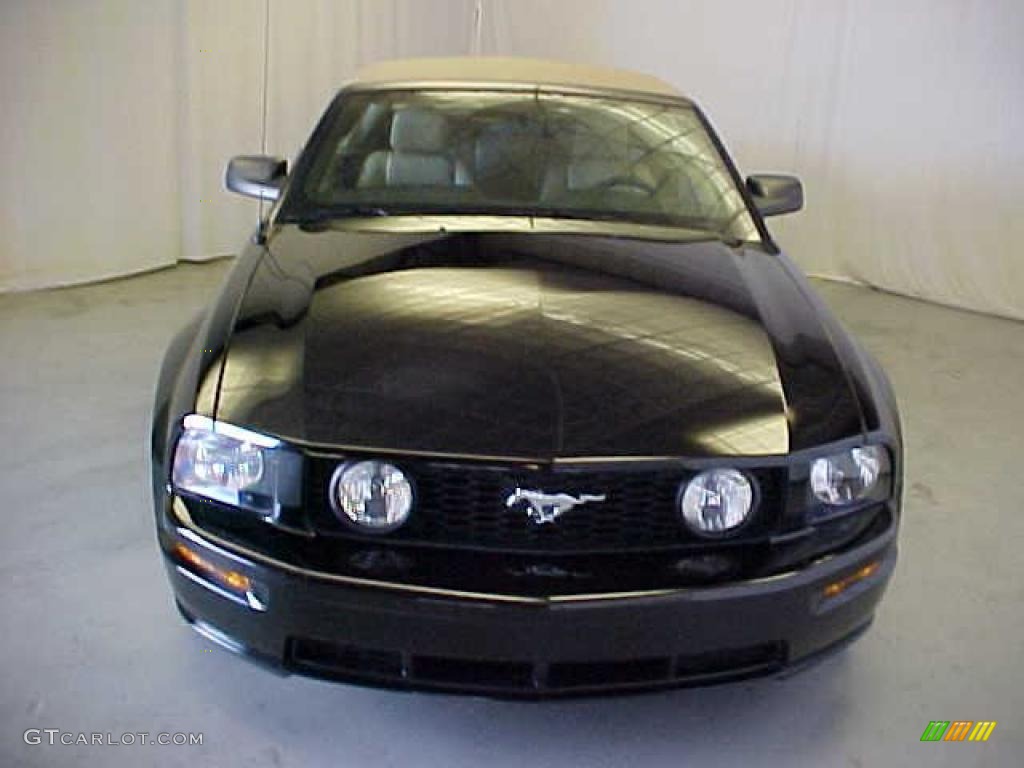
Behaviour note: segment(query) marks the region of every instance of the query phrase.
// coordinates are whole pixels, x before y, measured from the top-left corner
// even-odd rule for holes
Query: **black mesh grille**
[[[684,469],[625,468],[613,470],[545,469],[485,466],[474,463],[397,462],[415,482],[416,505],[412,519],[402,528],[386,537],[390,541],[514,551],[584,551],[663,548],[704,542],[688,532],[679,519],[677,500],[680,483],[694,474]],[[606,495],[606,501],[592,501],[567,511],[553,523],[540,525],[530,520],[524,502],[509,509],[505,502],[517,487],[551,493]],[[736,543],[762,537],[776,526],[781,512],[781,483],[776,470],[752,471],[757,487],[757,512],[751,523],[729,542]],[[313,461],[310,474],[310,496],[315,528],[323,532],[356,537],[361,536],[336,520],[327,498],[330,477],[340,461],[320,458]]]

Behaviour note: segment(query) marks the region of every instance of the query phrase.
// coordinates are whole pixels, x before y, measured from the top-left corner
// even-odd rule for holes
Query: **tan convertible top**
[[[678,90],[656,77],[626,70],[589,66],[554,60],[494,57],[453,57],[449,58],[424,58],[386,61],[373,64],[359,71],[354,81],[355,85],[389,85],[401,83],[488,83],[567,86],[601,90],[630,91],[679,98],[684,98]]]

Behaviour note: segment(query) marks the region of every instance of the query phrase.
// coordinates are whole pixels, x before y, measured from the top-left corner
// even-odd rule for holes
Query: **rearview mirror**
[[[287,175],[287,160],[278,157],[259,155],[235,156],[229,162],[226,170],[225,184],[228,189],[242,195],[273,201],[278,198]]]
[[[757,174],[747,178],[747,187],[753,198],[753,202],[762,216],[770,216],[784,214],[798,211],[802,209],[804,200],[802,183],[797,177],[788,175],[774,174]]]

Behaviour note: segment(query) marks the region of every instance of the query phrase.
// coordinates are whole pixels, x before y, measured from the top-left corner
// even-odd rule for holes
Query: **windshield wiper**
[[[366,205],[348,205],[319,209],[293,217],[292,221],[303,227],[313,227],[322,226],[339,219],[365,217],[385,217],[395,215],[389,210],[380,206]]]
[[[534,219],[555,219],[616,224],[624,226],[634,226],[685,230],[693,233],[695,239],[719,240],[727,244],[733,245],[739,241],[718,230],[709,228],[695,223],[671,222],[633,218],[618,212],[549,207],[538,208],[506,209],[503,214],[527,217]]]
[[[288,219],[304,229],[323,229],[332,221],[353,218],[410,215],[424,217],[447,215],[455,217],[462,216],[508,216],[535,219],[560,219],[564,221],[607,223],[615,225],[649,227],[682,230],[690,233],[689,240],[717,240],[731,247],[738,247],[742,241],[725,233],[693,223],[648,221],[626,218],[621,213],[606,211],[548,207],[533,208],[489,207],[456,209],[451,208],[435,211],[425,209],[414,211],[388,209],[380,206],[353,204],[316,209]]]

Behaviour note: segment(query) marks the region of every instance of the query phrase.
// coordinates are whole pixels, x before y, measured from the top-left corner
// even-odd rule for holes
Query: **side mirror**
[[[228,189],[242,195],[274,201],[278,198],[287,175],[287,161],[283,158],[259,155],[235,156],[229,161],[225,176],[225,184]]]
[[[802,182],[794,176],[775,174],[759,174],[748,177],[746,183],[754,203],[761,215],[766,217],[799,211],[803,207],[804,199]]]

